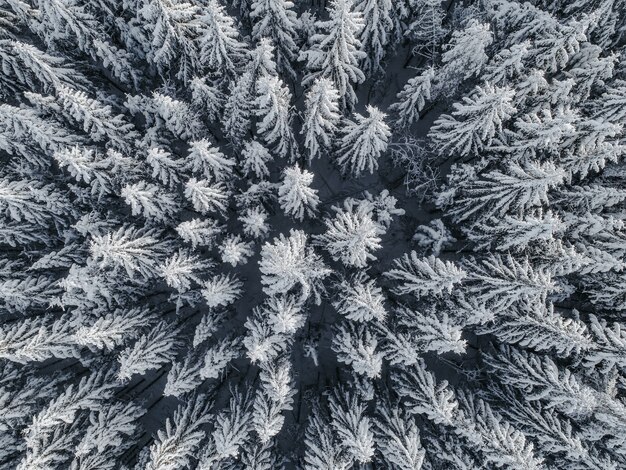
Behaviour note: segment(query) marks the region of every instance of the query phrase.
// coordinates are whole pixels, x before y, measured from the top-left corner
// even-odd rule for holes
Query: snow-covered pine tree
[[[201,214],[213,213],[217,212],[222,214],[227,210],[227,206],[230,193],[227,188],[223,183],[210,184],[209,180],[198,180],[192,177],[185,185],[184,195],[192,204],[194,209]]]
[[[252,243],[243,241],[239,235],[231,235],[224,240],[219,248],[221,254],[222,262],[231,264],[234,267],[240,264],[245,264],[248,258],[253,254]]]
[[[146,469],[154,470],[166,468],[188,468],[206,433],[201,427],[210,421],[211,415],[208,413],[213,404],[205,395],[196,395],[184,405],[179,406],[175,412],[171,421],[167,418],[165,429],[157,431],[156,439],[150,448],[150,453]]]
[[[220,4],[218,0],[210,0],[203,7],[197,21],[198,37],[197,42],[199,49],[201,63],[217,76],[232,77],[239,71],[246,54],[246,45],[242,42],[234,20],[226,11],[225,7]]]
[[[366,109],[368,113],[367,117],[359,114],[355,114],[355,121],[347,120],[338,152],[337,161],[341,168],[343,173],[358,177],[365,172],[373,173],[378,167],[378,158],[386,151],[389,137],[391,133],[389,127],[385,122],[386,115],[378,109],[368,105]]]
[[[455,284],[462,282],[467,276],[467,272],[450,262],[446,262],[432,256],[420,259],[415,251],[411,251],[410,255],[405,253],[403,257],[394,260],[395,268],[385,273],[386,277],[400,282],[392,289],[397,295],[411,294],[417,297],[428,295],[440,295],[445,292],[451,292]]]
[[[158,233],[155,229],[147,231],[127,225],[101,236],[94,236],[91,241],[89,249],[91,255],[100,268],[111,268],[117,273],[122,267],[131,279],[137,272],[145,279],[158,276],[158,267],[168,247],[168,243],[158,239]]]
[[[301,288],[301,296],[306,299],[311,295],[319,303],[322,286],[321,281],[330,274],[330,270],[324,265],[322,260],[307,243],[307,235],[301,230],[291,230],[288,238],[281,234],[271,242],[267,242],[262,246],[259,268],[262,274],[262,282],[264,286],[264,292],[269,295],[283,294],[297,286]]]
[[[338,286],[338,298],[333,304],[339,313],[348,319],[357,322],[362,322],[375,321],[380,322],[384,321],[387,314],[384,303],[384,297],[382,289],[376,285],[375,281],[367,276],[364,272],[360,272],[351,279],[342,281]]]
[[[166,322],[161,321],[147,333],[139,337],[133,346],[130,346],[120,353],[118,360],[120,365],[118,373],[118,378],[123,381],[127,381],[135,374],[143,374],[148,370],[159,368],[168,363],[176,356],[176,350],[180,347],[181,343],[177,337],[179,336],[179,330]]]
[[[315,213],[320,200],[315,189],[311,188],[311,184],[313,180],[314,174],[306,170],[302,170],[296,163],[294,166],[285,168],[283,172],[283,179],[282,183],[278,188],[278,200],[285,213],[301,221],[306,216],[312,217]]]
[[[290,106],[291,94],[280,78],[273,76],[262,76],[257,83],[257,96],[255,101],[256,113],[260,120],[257,125],[257,131],[263,138],[266,144],[274,146],[274,151],[281,157],[290,156],[293,160],[297,154],[295,138],[291,126]]]
[[[272,161],[272,157],[268,150],[260,143],[255,140],[251,140],[246,142],[241,152],[243,162],[242,165],[242,169],[245,176],[248,176],[251,172],[258,178],[264,178],[269,176],[268,163]]]
[[[339,92],[341,108],[351,110],[356,102],[356,97],[353,86],[364,81],[365,76],[359,67],[359,62],[367,56],[360,50],[361,44],[359,37],[364,27],[363,13],[354,10],[353,0],[332,0],[328,7],[329,20],[325,21],[319,21],[315,22],[316,34],[310,38],[311,44],[310,48],[300,53],[299,60],[306,61],[306,67],[309,73],[303,78],[303,84],[308,85],[319,77],[330,78]]]
[[[335,134],[340,117],[339,110],[339,92],[335,87],[330,79],[326,78],[317,78],[307,93],[305,117],[301,133],[305,136],[304,146],[306,147],[309,153],[309,160],[319,157],[322,151],[329,149],[331,146],[331,139]]]
[[[425,459],[426,453],[421,444],[419,430],[416,419],[410,416],[397,406],[389,404],[379,411],[379,418],[374,422],[377,444],[384,461],[389,465],[400,470],[413,470],[422,468]]]
[[[373,334],[369,331],[367,327],[362,325],[354,326],[350,324],[340,326],[334,336],[332,345],[333,351],[337,353],[337,360],[348,365],[353,369],[355,373],[374,379],[380,376],[382,368],[383,353],[377,349],[378,342]]]
[[[407,37],[414,43],[413,51],[425,56],[433,66],[439,52],[440,44],[447,32],[443,24],[445,17],[445,12],[442,0],[412,0],[409,2],[413,13],[410,18],[410,22],[403,33]]]
[[[366,463],[371,461],[374,455],[375,449],[374,435],[372,429],[372,423],[369,417],[365,415],[366,407],[364,403],[356,396],[347,392],[337,391],[329,400],[329,406],[333,417],[331,423],[332,428],[342,446],[346,449],[352,460],[361,463]]]
[[[146,35],[144,44],[147,59],[165,79],[170,73],[174,72],[177,78],[187,82],[199,68],[199,60],[198,47],[196,42],[198,26],[197,21],[199,10],[197,6],[191,3],[185,3],[179,4],[170,0],[151,0],[144,2],[138,12],[138,16],[146,31]]]
[[[232,177],[232,173],[235,166],[236,162],[226,156],[217,149],[206,139],[201,140],[190,143],[189,160],[189,167],[193,172],[201,175],[210,180],[221,181],[228,180]]]
[[[475,94],[470,98],[465,98],[463,103],[456,103],[452,115],[444,115],[440,117],[430,131],[430,136],[436,144],[438,153],[454,152],[462,156],[472,153],[476,154],[491,144],[494,137],[499,137],[503,130],[503,124],[517,111],[512,104],[514,93],[510,88],[502,88],[487,85],[483,87],[477,86]]]
[[[344,265],[362,268],[366,266],[368,262],[377,258],[370,252],[381,248],[381,235],[385,234],[385,229],[374,219],[373,208],[367,201],[356,201],[352,199],[345,199],[343,206],[333,206],[334,217],[325,219],[326,229],[325,233],[316,237],[314,241],[328,251],[335,260],[340,260]]]
[[[566,175],[564,170],[551,163],[542,163],[529,161],[522,165],[515,163],[511,163],[505,172],[498,170],[494,170],[485,174],[482,178],[460,187],[458,200],[451,211],[458,220],[464,220],[474,217],[486,219],[492,216],[503,216],[511,211],[520,210],[528,210],[546,203],[549,190],[560,186],[563,182]]]
[[[426,69],[421,73],[415,77],[411,78],[397,96],[398,101],[392,104],[389,109],[397,114],[394,123],[395,127],[402,129],[406,129],[412,124],[418,120],[427,100],[431,99],[431,92],[432,82],[435,76],[435,72],[432,67]]]
[[[203,284],[202,294],[206,303],[210,308],[214,308],[222,306],[228,306],[241,296],[242,288],[242,283],[236,276],[221,274],[212,277]]]
[[[168,258],[161,267],[161,275],[169,286],[182,293],[190,289],[192,284],[201,284],[200,275],[211,268],[212,264],[194,255],[188,253],[181,250]]]
[[[471,19],[467,24],[464,29],[453,32],[451,39],[446,48],[447,49],[442,55],[443,66],[441,72],[447,82],[444,86],[448,89],[453,89],[461,82],[479,74],[489,58],[486,53],[486,48],[493,43],[493,37],[488,23],[481,23],[475,19]]]
[[[267,234],[269,230],[267,222],[267,213],[262,209],[256,208],[246,209],[246,212],[241,216],[239,218],[243,225],[243,231],[246,236],[257,238],[264,238]]]
[[[295,72],[291,64],[295,58],[297,48],[296,43],[299,24],[298,18],[296,12],[292,10],[294,6],[293,2],[286,0],[254,0],[251,4],[250,16],[253,22],[252,38],[257,42],[262,38],[270,38],[273,44],[276,48],[276,63],[279,70],[283,72],[291,78],[295,77]]]
[[[230,84],[230,92],[225,103],[222,122],[222,129],[224,133],[237,149],[243,145],[244,139],[250,128],[252,116],[254,113],[254,78],[251,72],[245,72]]]
[[[393,4],[391,0],[356,0],[354,7],[354,11],[361,13],[364,21],[364,26],[360,34],[361,49],[365,54],[362,70],[370,76],[379,75],[384,71],[382,62],[386,54],[386,50],[391,40],[394,23],[392,19],[393,13]]]

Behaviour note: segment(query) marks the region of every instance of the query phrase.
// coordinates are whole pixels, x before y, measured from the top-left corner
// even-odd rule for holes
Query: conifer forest
[[[626,470],[626,0],[0,0],[0,470]]]

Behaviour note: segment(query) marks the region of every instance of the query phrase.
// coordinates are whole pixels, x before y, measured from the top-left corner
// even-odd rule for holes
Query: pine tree
[[[333,206],[336,215],[332,218],[325,218],[327,232],[315,238],[316,243],[326,249],[335,260],[340,260],[344,265],[362,268],[366,266],[368,261],[377,259],[370,252],[381,248],[381,236],[385,233],[384,228],[374,220],[371,205],[364,201],[360,202],[350,199],[344,201],[343,207]]]
[[[410,79],[400,92],[397,95],[398,101],[392,104],[389,109],[397,114],[394,123],[395,127],[402,129],[406,129],[420,118],[419,114],[425,106],[426,100],[431,99],[431,92],[432,82],[435,76],[435,72],[432,67],[426,69],[419,75]]]
[[[269,230],[267,222],[267,213],[262,209],[256,208],[246,209],[246,212],[241,216],[239,218],[243,225],[243,231],[246,236],[257,238],[263,238],[268,234]]]
[[[338,102],[339,100],[339,92],[334,86],[332,81],[326,78],[318,78],[313,84],[307,94],[306,101],[306,109],[303,127],[301,133],[306,136],[304,144],[309,152],[309,161],[320,156],[321,152],[331,147],[331,140],[337,129],[337,125],[340,118]]]
[[[451,293],[454,285],[464,280],[468,273],[451,262],[446,262],[432,256],[420,259],[415,251],[411,251],[410,255],[405,253],[403,257],[395,260],[394,261],[396,268],[385,273],[385,276],[391,279],[402,281],[402,283],[392,289],[398,295],[412,294],[418,298],[427,295],[439,296],[446,292]]]
[[[154,321],[154,315],[147,310],[143,310],[139,308],[134,308],[129,310],[117,310],[99,318],[89,325],[83,325],[76,329],[73,335],[72,341],[79,345],[87,347],[92,350],[98,350],[103,349],[111,351],[128,342],[138,337],[146,326],[150,326]]]
[[[64,41],[77,48],[95,61],[100,61],[108,68],[122,81],[131,83],[137,79],[130,61],[130,55],[127,51],[118,48],[109,41],[109,36],[102,25],[85,6],[74,1],[44,0],[38,6],[36,10],[36,20],[31,11],[27,16],[30,28],[50,47],[54,48],[56,43]]]
[[[384,321],[387,314],[384,303],[384,296],[381,288],[377,286],[374,280],[370,278],[363,272],[360,272],[351,279],[342,281],[339,285],[338,298],[333,304],[339,313],[348,319],[357,322],[364,322],[373,321],[380,322]]]
[[[382,366],[383,353],[377,350],[377,340],[365,326],[359,325],[354,327],[350,324],[340,326],[333,338],[332,350],[337,353],[337,360],[350,366],[357,373],[372,379],[380,377]]]
[[[451,83],[448,87],[455,88],[456,84],[468,79],[479,74],[487,61],[488,57],[485,51],[487,47],[491,45],[493,41],[492,33],[488,24],[482,24],[474,19],[469,21],[465,29],[452,32],[452,37],[446,51],[442,56],[443,68],[442,72],[444,76],[450,77]]]
[[[306,299],[312,294],[318,303],[322,287],[321,282],[331,271],[323,264],[321,257],[315,253],[313,249],[307,246],[307,236],[303,231],[291,230],[288,238],[281,233],[278,238],[274,238],[273,243],[266,242],[262,247],[259,268],[262,274],[262,283],[264,287],[264,292],[268,295],[284,294],[297,286],[301,288],[301,296]]]
[[[204,272],[210,268],[211,264],[202,259],[197,256],[191,255],[181,250],[168,258],[161,267],[161,274],[168,286],[173,288],[180,292],[188,291],[191,287],[192,283],[197,284],[201,283],[199,276],[200,272]]]
[[[173,98],[162,93],[154,92],[152,95],[152,103],[154,107],[154,111],[158,117],[163,123],[164,127],[175,136],[183,139],[198,138],[206,132],[204,126],[200,121],[198,116],[187,102]]]
[[[236,28],[233,18],[229,16],[224,7],[216,0],[209,0],[202,10],[202,14],[198,18],[198,27],[199,31],[198,44],[200,53],[201,63],[217,76],[232,77],[240,70],[240,66],[245,57],[246,48],[244,43],[239,40],[239,34]]]
[[[235,147],[241,147],[244,139],[250,128],[253,111],[254,89],[254,81],[251,72],[244,72],[238,79],[230,84],[230,93],[226,101],[223,117],[223,132]]]
[[[246,142],[241,152],[241,155],[243,160],[242,169],[245,177],[253,173],[258,178],[262,179],[270,175],[267,164],[272,161],[272,157],[268,150],[260,143],[255,140],[251,140]]]
[[[208,213],[215,212],[223,213],[227,210],[227,206],[230,193],[223,183],[210,184],[208,180],[198,180],[192,177],[185,185],[184,195],[192,204],[195,210],[204,215]]]
[[[243,343],[247,351],[247,356],[252,363],[256,363],[265,364],[277,359],[288,347],[288,337],[284,334],[276,333],[267,320],[263,318],[257,309],[252,317],[246,321],[245,326],[248,332],[243,341]]]
[[[32,90],[51,91],[62,85],[80,87],[84,86],[86,80],[84,76],[72,68],[63,57],[49,54],[28,43],[15,39],[1,39],[0,44],[0,58],[2,56],[3,74],[0,78],[4,87],[10,90],[17,91],[16,83]]]
[[[158,276],[158,267],[168,245],[157,238],[157,232],[153,230],[147,231],[128,226],[123,226],[114,232],[110,232],[105,235],[93,237],[90,246],[90,253],[100,268],[113,268],[114,273],[122,267],[131,278],[138,272],[145,280]]]
[[[303,311],[303,306],[300,300],[291,295],[270,297],[262,309],[260,313],[267,321],[272,330],[277,334],[284,334],[288,335],[293,334],[304,325],[306,318]]]
[[[406,328],[407,334],[395,334],[387,331],[390,340],[390,344],[386,351],[387,354],[391,353],[393,357],[411,357],[412,355],[405,354],[404,348],[406,347],[423,353],[433,351],[439,354],[451,353],[462,354],[466,351],[467,343],[462,337],[462,327],[457,320],[451,319],[446,312],[440,314],[431,312],[423,313],[403,307],[396,310],[395,315],[400,325]],[[403,348],[397,348],[399,344]],[[400,361],[412,363],[412,361]]]
[[[358,64],[367,55],[360,50],[361,46],[359,37],[364,27],[364,21],[361,13],[353,10],[352,0],[333,0],[329,6],[329,21],[316,21],[316,33],[311,39],[312,44],[309,50],[300,53],[299,60],[307,62],[306,66],[309,72],[303,80],[303,85],[307,85],[319,77],[328,78],[333,82],[339,93],[342,109],[352,109],[357,100],[352,86],[364,81],[365,77]]]
[[[154,219],[158,221],[166,221],[170,219],[177,210],[177,204],[175,203],[173,195],[163,192],[159,186],[142,181],[132,185],[128,185],[123,188],[120,194],[131,208],[132,215],[142,215],[148,219]]]
[[[252,402],[248,396],[237,391],[233,392],[227,409],[220,412],[215,419],[215,428],[211,435],[212,445],[207,445],[201,454],[199,460],[199,470],[209,470],[214,464],[232,457],[236,457],[240,455],[240,449],[248,439],[251,429],[251,406]]]
[[[233,160],[227,157],[212,145],[206,138],[201,140],[190,143],[189,159],[190,159],[189,165],[194,173],[200,174],[209,180],[220,181],[229,180],[232,176],[233,171],[236,164]]]
[[[414,13],[411,17],[411,21],[403,35],[409,38],[415,43],[414,50],[429,59],[432,65],[435,61],[437,56],[441,41],[447,32],[443,25],[445,17],[445,12],[441,0],[411,0],[410,3]]]
[[[226,101],[226,97],[222,88],[219,83],[206,77],[196,77],[191,80],[189,84],[191,91],[191,101],[194,106],[204,111],[208,121],[212,123],[217,122],[223,110]]]
[[[375,426],[375,433],[378,446],[385,462],[389,465],[400,470],[419,470],[423,465],[426,453],[421,444],[420,439],[419,429],[415,418],[409,416],[393,405],[383,406],[379,413],[379,418],[374,422]]]
[[[200,377],[202,379],[217,379],[229,363],[232,360],[240,357],[241,351],[241,342],[238,338],[234,340],[226,339],[218,342],[207,350],[204,356],[204,360],[200,363],[201,367],[199,371]]]
[[[391,39],[394,24],[392,19],[393,11],[393,5],[391,0],[358,0],[354,6],[354,12],[361,12],[364,22],[364,26],[360,34],[361,50],[365,53],[363,71],[373,76],[381,74],[384,69],[381,63],[385,55],[387,47]]]
[[[180,331],[163,321],[161,321],[147,333],[139,337],[133,346],[130,346],[120,353],[118,360],[120,365],[118,374],[117,375],[120,380],[127,381],[135,374],[143,374],[149,370],[159,368],[168,363],[175,357],[177,350],[181,346],[181,341],[177,338]]]
[[[126,122],[124,116],[120,114],[114,115],[110,106],[101,104],[99,101],[89,98],[85,92],[73,90],[73,89],[64,85],[59,85],[56,91],[57,95],[57,99],[65,112],[73,119],[81,125],[82,129],[90,135],[91,139],[97,142],[107,140],[115,146],[122,149],[127,143],[132,141],[137,135],[132,124]]]
[[[325,419],[318,410],[314,409],[308,420],[305,437],[305,445],[304,468],[307,470],[347,470],[352,467],[352,459],[350,454],[337,441],[332,432],[329,420]]]
[[[492,255],[480,261],[476,260],[471,260],[464,263],[470,284],[468,291],[483,303],[494,301],[499,308],[506,308],[516,303],[524,304],[528,302],[542,301],[550,293],[557,289],[550,273],[540,267],[535,269],[527,257],[520,260],[514,258],[509,254],[505,256]]]
[[[107,469],[112,468],[119,464],[122,456],[131,446],[132,440],[137,437],[138,423],[139,418],[145,414],[146,410],[131,403],[115,403],[96,412],[91,412],[89,416],[89,423],[75,451],[74,458],[70,465],[70,470],[78,470],[100,466]]]
[[[149,459],[146,469],[153,470],[171,468],[188,468],[196,452],[205,436],[205,431],[201,428],[210,421],[209,411],[212,405],[205,395],[199,395],[194,397],[187,403],[178,407],[174,414],[172,421],[167,418],[165,430],[158,430],[155,442],[151,445]]]
[[[375,451],[371,420],[365,414],[365,405],[356,397],[346,392],[337,392],[335,395],[330,397],[329,402],[330,409],[333,417],[331,424],[333,429],[339,440],[346,449],[353,459],[360,463],[366,463],[372,460]]]
[[[624,348],[626,345],[626,336],[622,329],[622,325],[616,322],[610,325],[606,321],[599,319],[594,315],[589,315],[590,331],[593,336],[593,344],[585,355],[585,367],[594,367],[602,364],[602,370],[608,370],[616,365],[622,368],[626,357],[624,355]]]
[[[537,470],[543,467],[543,459],[535,457],[533,444],[526,441],[525,435],[513,427],[492,410],[488,403],[480,399],[474,399],[470,396],[461,393],[460,400],[469,418],[460,423],[459,432],[467,438],[473,439],[479,447],[485,459],[493,464],[518,469],[532,469]]]
[[[48,403],[37,413],[32,417],[32,421],[24,431],[26,442],[29,447],[38,437],[49,433],[62,424],[72,424],[81,410],[87,409],[97,411],[109,400],[113,397],[116,386],[115,382],[111,382],[112,374],[110,370],[100,369],[87,376],[83,377],[78,383],[69,385],[65,390]]]
[[[215,275],[203,284],[202,294],[207,304],[210,308],[215,308],[221,306],[228,306],[241,296],[243,283],[234,276],[221,274],[223,275]]]
[[[296,163],[293,167],[287,167],[283,173],[283,182],[278,188],[278,199],[282,209],[289,215],[299,220],[303,220],[305,216],[313,217],[320,201],[316,190],[310,187],[313,180],[313,173],[306,170],[301,170]]]
[[[276,48],[271,38],[265,37],[261,37],[258,41],[255,48],[251,52],[250,63],[250,69],[254,82],[257,83],[260,78],[266,76],[274,76],[278,75],[278,70],[275,58],[275,52]]]
[[[176,228],[176,231],[181,238],[192,245],[192,249],[198,246],[211,246],[215,240],[222,231],[222,227],[214,220],[208,219],[204,220],[200,219],[193,219],[189,221],[180,223]]]
[[[540,209],[536,215],[531,213],[526,215],[521,219],[517,217],[508,215],[501,219],[490,218],[474,226],[468,236],[473,241],[482,247],[492,247],[499,251],[521,251],[527,249],[531,246],[541,246],[552,242],[566,227],[558,216],[549,211],[545,214]]]
[[[254,103],[256,108],[256,115],[261,118],[257,125],[257,130],[259,134],[263,136],[265,143],[269,145],[274,145],[274,150],[279,156],[284,157],[290,155],[293,159],[297,151],[295,147],[295,139],[291,127],[290,108],[291,94],[280,78],[276,77],[261,77],[257,84],[257,97]]]
[[[80,139],[70,137],[67,131],[55,121],[44,119],[32,108],[12,106],[8,104],[0,104],[0,132],[3,142],[3,149],[10,154],[22,154],[25,158],[36,161],[36,157],[32,155],[32,152],[23,147],[28,143],[28,148],[34,143],[47,154],[51,154],[57,150],[80,143]]]
[[[368,117],[356,114],[355,121],[348,120],[341,141],[337,159],[343,173],[358,177],[365,172],[373,173],[378,167],[378,158],[386,151],[389,137],[391,133],[388,126],[384,120],[386,115],[376,108],[368,105],[367,107]]]
[[[245,264],[250,256],[254,253],[252,249],[252,243],[243,241],[239,235],[231,235],[224,240],[219,248],[223,262],[231,264],[234,267],[240,264]]]
[[[514,45],[507,49],[501,50],[485,68],[485,80],[493,85],[506,85],[511,81],[516,79],[522,75],[526,70],[526,66],[524,62],[529,53],[530,42],[522,42],[524,43]]]
[[[292,9],[294,6],[293,2],[286,0],[254,0],[251,5],[250,16],[253,21],[253,25],[252,36],[255,41],[259,41],[263,37],[270,38],[277,49],[276,58],[276,62],[279,69],[291,77],[295,77],[295,72],[292,67],[291,63],[295,57],[297,48],[296,46],[297,32],[299,25],[298,19],[296,14]]]
[[[154,147],[149,150],[146,161],[152,168],[152,177],[157,179],[163,184],[170,188],[174,189],[182,182],[184,171],[185,170],[183,161],[173,158],[170,153],[160,148]],[[143,181],[137,184],[146,186]]]
[[[471,217],[479,217],[485,219],[491,216],[501,217],[513,211],[526,211],[534,207],[538,207],[548,202],[547,195],[549,190],[563,184],[565,172],[551,163],[541,163],[530,161],[523,165],[511,163],[506,172],[496,170],[486,173],[483,178],[469,184],[465,188],[461,188],[458,200],[451,211],[458,220],[465,220]]]
[[[196,348],[212,337],[214,333],[218,330],[225,318],[223,312],[217,311],[210,311],[203,316],[198,324],[195,328],[192,345],[195,349]]]
[[[0,338],[2,338],[3,349],[1,353],[1,358],[17,363],[24,364],[34,361],[44,361],[53,357],[62,358],[79,357],[78,350],[74,342],[72,331],[76,326],[67,316],[53,320],[47,317],[37,317],[29,319],[18,325],[12,327],[8,325],[0,330]],[[24,308],[30,307],[27,303]],[[31,293],[26,290],[21,292]]]
[[[503,383],[528,392],[528,400],[544,400],[552,406],[566,415],[576,419],[582,419],[590,417],[597,408],[602,406],[596,391],[583,382],[567,369],[559,368],[550,358],[533,355],[508,347],[502,346],[497,357],[490,355],[486,357],[487,362],[492,370],[501,374]]]
[[[441,219],[434,219],[427,225],[420,225],[411,239],[424,249],[430,250],[432,255],[436,257],[440,255],[442,249],[457,241],[451,234],[448,228],[444,224]]]
[[[429,136],[433,139],[440,154],[451,151],[462,156],[472,153],[477,153],[489,146],[494,138],[500,136],[503,130],[502,126],[516,111],[512,104],[514,93],[510,88],[500,88],[487,85],[483,87],[477,86],[475,93],[471,98],[465,98],[463,104],[455,104],[452,115],[444,115],[439,118],[429,132]]]
[[[289,363],[283,361],[264,365],[260,373],[261,387],[255,398],[253,406],[253,427],[262,443],[268,443],[272,438],[278,434],[283,426],[284,420],[282,412],[291,410],[293,407],[293,395],[295,394],[291,382],[292,382],[291,371]]]
[[[396,392],[404,400],[406,409],[411,413],[424,415],[436,424],[454,425],[458,409],[458,402],[454,393],[445,380],[438,385],[433,374],[426,369],[423,359],[419,359],[413,366],[393,371],[392,379]]]
[[[560,356],[569,356],[573,354],[578,354],[592,347],[592,342],[588,334],[585,324],[577,320],[563,317],[559,312],[555,312],[553,304],[546,305],[523,305],[518,309],[513,310],[510,316],[495,321],[493,325],[486,325],[476,330],[480,333],[490,333],[495,335],[502,343],[517,344],[536,351],[551,351]]]
[[[149,31],[144,44],[148,61],[155,66],[160,75],[165,78],[170,73],[176,71],[176,77],[187,83],[199,68],[199,58],[196,40],[198,28],[197,19],[199,11],[198,7],[191,3],[179,3],[168,0],[150,0],[144,2],[142,7],[138,11],[138,15],[144,27]]]

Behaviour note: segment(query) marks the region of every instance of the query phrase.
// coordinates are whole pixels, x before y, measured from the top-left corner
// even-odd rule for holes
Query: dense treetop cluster
[[[626,467],[626,182],[623,159],[626,118],[626,0],[305,0],[0,0],[0,470],[182,470],[517,469],[615,470]]]

